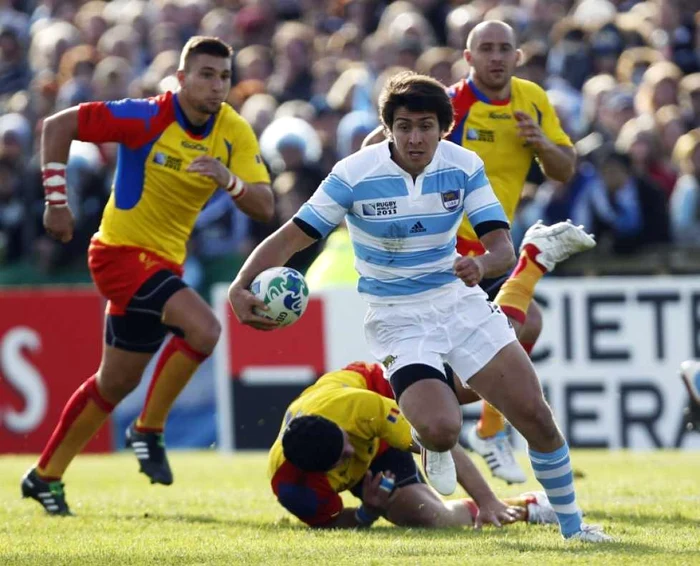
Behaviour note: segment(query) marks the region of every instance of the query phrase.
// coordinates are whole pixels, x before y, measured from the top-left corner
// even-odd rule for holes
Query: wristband
[[[239,199],[246,192],[245,183],[239,178],[235,175],[229,172],[230,176],[229,182],[225,190],[231,195],[231,197],[235,200]]]
[[[388,493],[391,493],[394,488],[395,484],[394,479],[383,476],[382,477],[379,484],[379,489]]]
[[[66,180],[65,178],[66,164],[55,162],[51,162],[42,167],[42,177],[45,195],[45,203],[52,207],[63,207],[67,206]]]
[[[369,512],[363,504],[356,510],[355,517],[356,521],[362,526],[371,526],[380,516]]]

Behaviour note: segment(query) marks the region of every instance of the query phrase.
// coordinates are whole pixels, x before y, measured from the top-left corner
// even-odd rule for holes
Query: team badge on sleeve
[[[399,409],[395,408],[391,408],[389,413],[386,419],[392,423],[396,423],[399,415],[400,413]]]

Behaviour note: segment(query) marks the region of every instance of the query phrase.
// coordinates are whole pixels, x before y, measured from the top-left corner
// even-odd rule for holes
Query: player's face
[[[181,86],[181,96],[185,96],[194,110],[203,114],[213,114],[219,111],[221,103],[226,99],[231,87],[231,62],[229,58],[200,54],[191,58],[187,70],[183,72],[180,78]]]
[[[395,162],[402,168],[414,176],[420,174],[432,159],[442,136],[436,112],[412,112],[401,106],[395,111],[392,127],[392,138],[394,149],[392,156]]]
[[[470,64],[472,76],[482,85],[489,89],[497,91],[506,87],[512,77],[519,58],[519,53],[515,46],[514,39],[509,30],[502,26],[488,26],[475,37],[471,49],[465,51],[466,60]]]

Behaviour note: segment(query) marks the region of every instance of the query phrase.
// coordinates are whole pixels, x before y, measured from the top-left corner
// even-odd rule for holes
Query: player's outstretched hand
[[[513,113],[516,120],[518,131],[518,136],[525,141],[527,145],[531,146],[536,150],[545,149],[547,145],[551,143],[545,135],[539,125],[533,120],[531,116],[524,112],[520,111],[517,111]]]
[[[382,472],[378,473],[373,477],[371,472],[368,470],[363,480],[362,493],[362,501],[367,510],[378,515],[382,514],[387,509],[389,498],[394,488],[395,475],[389,471]]]
[[[43,224],[46,231],[51,237],[64,243],[68,242],[73,238],[74,224],[74,218],[72,212],[68,206],[54,206],[46,205],[43,216]]]
[[[256,314],[255,310],[268,311],[267,305],[256,297],[248,290],[233,284],[229,288],[228,297],[232,308],[237,319],[243,324],[250,326],[259,330],[269,331],[279,327],[278,323],[263,316]]]
[[[200,155],[193,160],[191,164],[187,167],[187,171],[199,174],[210,178],[216,182],[217,186],[225,188],[231,179],[231,174],[224,164],[220,161],[208,155]]]
[[[510,506],[497,499],[493,500],[481,505],[474,523],[474,528],[479,529],[486,524],[491,524],[497,527],[519,521],[524,520],[526,512],[524,508],[520,507]]]
[[[462,280],[467,286],[472,287],[480,283],[483,277],[483,267],[478,258],[463,256],[455,260],[453,267],[454,274]]]

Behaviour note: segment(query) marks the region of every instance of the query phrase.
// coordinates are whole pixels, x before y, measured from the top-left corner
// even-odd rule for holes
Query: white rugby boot
[[[456,467],[454,461],[450,452],[435,452],[421,447],[421,459],[422,465],[430,485],[439,493],[444,496],[451,495],[455,491],[457,484]]]
[[[524,493],[519,496],[527,499],[527,512],[528,510],[527,522],[531,524],[553,524],[558,525],[558,519],[555,512],[544,491],[539,491],[535,492],[528,492]]]
[[[505,433],[503,432],[487,438],[481,438],[478,434],[476,425],[468,431],[467,440],[470,448],[484,458],[494,476],[503,480],[510,484],[524,483],[527,479],[526,475],[515,459],[512,448]]]
[[[566,538],[567,541],[580,541],[597,543],[614,542],[614,539],[603,531],[602,527],[598,525],[590,525],[583,523],[581,525],[581,530]]]
[[[532,244],[539,252],[536,256],[535,260],[549,271],[553,270],[557,264],[573,255],[593,248],[596,244],[594,237],[586,232],[583,227],[575,225],[568,219],[566,222],[560,222],[548,227],[539,221],[528,229],[525,234],[520,247],[520,252],[528,244]]]

